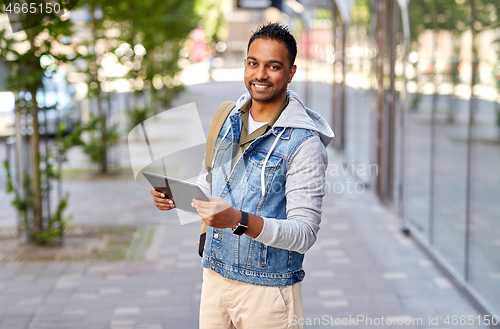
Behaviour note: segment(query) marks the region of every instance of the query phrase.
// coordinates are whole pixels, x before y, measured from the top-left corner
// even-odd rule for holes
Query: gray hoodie
[[[333,139],[334,134],[324,118],[315,112],[305,107],[295,92],[288,90],[289,104],[283,111],[273,127],[296,128],[306,129],[317,132],[319,136],[315,136],[307,140],[298,147],[288,167],[285,190],[287,214],[287,220],[280,220],[269,218],[264,218],[264,226],[259,236],[254,239],[268,246],[304,253],[314,244],[321,220],[321,209],[324,193],[325,173],[328,163],[326,148]],[[206,171],[202,171],[198,179],[198,185],[210,196],[210,186],[206,180]],[[250,97],[248,91],[238,99],[236,106],[238,110]],[[270,148],[269,155],[274,150]],[[313,190],[315,195],[310,195]]]

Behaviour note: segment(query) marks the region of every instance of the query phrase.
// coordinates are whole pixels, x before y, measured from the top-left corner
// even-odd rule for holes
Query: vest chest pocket
[[[219,134],[215,147],[215,151],[223,150],[227,149],[231,144],[232,146],[232,133],[230,130],[226,135],[225,133],[221,131]]]
[[[231,133],[230,131],[225,137],[223,140],[224,135],[223,133],[219,134],[216,145],[215,149],[214,160],[214,170],[219,167],[225,162],[230,161],[231,157],[231,153],[227,154],[228,150],[233,144]]]
[[[249,190],[257,192],[261,190],[261,177],[264,163],[267,153],[258,151],[255,151],[251,154],[248,168],[247,175],[246,185]],[[269,158],[265,166],[264,171],[264,178],[266,189],[269,189],[269,185],[274,181],[276,174],[280,172],[284,159],[279,155],[273,153]],[[284,186],[280,187],[284,189]],[[283,180],[279,180],[280,182]]]

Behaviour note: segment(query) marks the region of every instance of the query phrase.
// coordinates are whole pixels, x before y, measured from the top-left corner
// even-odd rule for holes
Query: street
[[[134,329],[197,328],[202,270],[196,244],[199,232],[199,222],[181,226],[172,213],[158,211],[153,205],[148,187],[135,183],[131,169],[129,174],[119,175],[112,179],[65,179],[62,186],[71,194],[67,213],[74,216],[72,224],[85,225],[114,225],[125,224],[146,225],[154,229],[154,236],[143,261],[110,263],[0,263],[0,329],[31,328]],[[476,312],[417,246],[414,241],[400,233],[397,215],[390,209],[381,206],[371,190],[356,191],[343,188],[357,180],[348,173],[343,175],[332,169],[347,161],[330,148],[326,194],[323,205],[323,217],[316,244],[306,254],[304,265],[306,277],[303,283],[304,318],[305,328],[319,328],[325,325],[320,319],[341,323],[352,317],[362,316],[377,321],[406,322],[403,328],[430,328],[429,317],[439,317],[439,328],[451,327],[443,322],[446,316],[461,315],[479,316]],[[235,99],[245,90],[242,83],[218,82],[191,86],[174,104],[177,106],[195,101],[203,124],[207,130],[212,111],[224,100]],[[1,226],[15,225],[15,216],[3,185],[0,189]],[[311,107],[328,118],[328,97],[312,97],[315,102]],[[129,163],[127,146],[122,143],[119,150],[121,167]],[[342,327],[357,328],[374,328],[374,323],[359,321]],[[328,85],[320,85],[314,88],[316,95],[327,95]],[[487,328],[478,323],[467,328]],[[74,167],[86,165],[78,162]],[[297,92],[302,93],[297,83]],[[0,155],[5,149],[0,147]]]

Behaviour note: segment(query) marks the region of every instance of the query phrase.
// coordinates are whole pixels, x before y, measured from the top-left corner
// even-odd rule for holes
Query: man
[[[202,263],[204,269],[200,313],[200,328],[291,328],[295,319],[302,318],[301,282],[305,274],[302,268],[304,253],[314,244],[319,228],[327,159],[326,147],[333,139],[333,132],[321,116],[306,108],[295,92],[286,89],[296,71],[295,59],[297,51],[295,40],[286,27],[276,23],[260,26],[249,40],[244,78],[248,92],[240,97],[221,129],[215,148],[210,179],[205,171],[199,176],[198,183],[210,197],[211,202],[193,200],[193,205],[208,227]],[[152,190],[157,208],[164,210],[172,209],[174,205],[171,200],[164,199],[160,193]]]

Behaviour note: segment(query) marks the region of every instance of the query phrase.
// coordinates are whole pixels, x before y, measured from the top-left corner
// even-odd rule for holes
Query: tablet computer
[[[191,204],[193,199],[198,199],[204,201],[210,201],[198,185],[188,182],[176,179],[147,172],[143,172],[144,176],[156,191],[164,193],[166,197],[174,201],[176,208],[192,213],[197,214],[196,208],[192,207]]]

